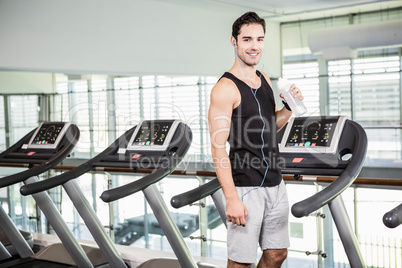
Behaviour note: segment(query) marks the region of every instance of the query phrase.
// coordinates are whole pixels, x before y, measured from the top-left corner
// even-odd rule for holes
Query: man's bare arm
[[[226,212],[227,220],[239,225],[245,226],[245,219],[247,216],[247,209],[238,197],[233,180],[230,161],[226,149],[226,142],[230,133],[231,117],[233,108],[237,101],[238,90],[229,81],[221,80],[213,89],[211,93],[211,99],[208,117],[211,141],[211,151],[218,179],[221,185],[226,201]]]

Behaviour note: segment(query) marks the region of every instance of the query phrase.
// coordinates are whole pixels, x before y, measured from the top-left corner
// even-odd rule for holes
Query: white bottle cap
[[[289,83],[288,79],[284,78],[279,78],[277,82],[277,86],[279,90],[279,91],[283,93],[287,91],[287,88],[286,87]]]

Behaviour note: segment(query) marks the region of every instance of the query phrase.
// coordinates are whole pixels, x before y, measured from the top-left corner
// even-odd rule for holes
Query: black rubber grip
[[[170,174],[171,174],[171,169],[158,169],[154,172],[138,180],[113,189],[104,191],[100,197],[104,202],[111,202],[125,197],[135,193],[142,190],[155,183],[159,181]]]
[[[383,222],[385,225],[386,226],[390,228],[395,228],[402,224],[402,204],[400,204],[400,205],[383,215]]]
[[[198,201],[210,195],[211,195],[221,188],[221,186],[218,179],[216,178],[207,183],[200,186],[196,188],[181,194],[175,196],[171,198],[171,205],[175,208],[180,208]]]

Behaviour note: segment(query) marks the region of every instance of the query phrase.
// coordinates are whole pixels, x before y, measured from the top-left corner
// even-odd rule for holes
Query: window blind
[[[301,90],[304,97],[303,103],[304,103],[307,109],[307,115],[320,115],[319,102],[319,73],[318,64],[315,60],[310,62],[305,62],[285,63],[283,66],[283,77],[285,77],[295,84]]]

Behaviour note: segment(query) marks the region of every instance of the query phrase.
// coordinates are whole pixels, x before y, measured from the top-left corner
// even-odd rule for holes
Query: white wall
[[[231,23],[241,14],[230,14],[220,10],[205,10],[152,1],[128,0],[47,1],[43,0],[31,1],[0,1],[0,70],[32,71],[74,73],[125,74],[178,74],[219,75],[231,66],[233,59],[230,43]]]
[[[35,93],[54,93],[53,88],[53,75],[48,73],[42,73],[20,72],[5,72],[0,72],[0,92],[4,94],[12,94]]]
[[[234,61],[234,56],[230,41],[232,23],[239,16],[249,10],[230,10],[211,8],[205,9],[194,7],[194,8],[158,1],[122,0],[51,1],[43,0],[22,1],[14,0],[0,0],[0,71],[20,71],[77,74],[140,75],[154,74],[165,75],[206,75],[219,76],[231,67]],[[274,77],[279,77],[281,64],[280,49],[280,36],[279,23],[267,23],[266,53],[263,58],[265,72]],[[0,78],[0,93],[5,88]]]
[[[281,77],[282,66],[282,62],[280,30],[280,24],[276,22],[272,22],[266,21],[266,32],[264,50],[264,54],[262,58],[262,62],[264,65],[264,72],[268,74],[272,78],[277,78]]]

